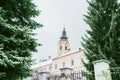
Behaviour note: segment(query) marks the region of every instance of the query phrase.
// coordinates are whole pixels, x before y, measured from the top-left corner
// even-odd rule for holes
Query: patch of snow
[[[31,69],[33,69],[38,68],[45,65],[52,64],[52,59],[49,60],[36,64],[31,67]]]

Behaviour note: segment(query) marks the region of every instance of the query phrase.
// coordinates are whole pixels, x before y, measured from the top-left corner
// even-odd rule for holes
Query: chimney
[[[51,56],[49,56],[48,59],[51,59]]]

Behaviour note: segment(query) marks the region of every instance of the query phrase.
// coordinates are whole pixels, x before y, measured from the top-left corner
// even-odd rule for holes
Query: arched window
[[[57,63],[55,66],[55,69],[57,69]]]
[[[62,50],[62,46],[60,46],[60,50]]]
[[[63,63],[63,67],[65,67],[65,63]]]
[[[74,60],[71,60],[71,65],[74,65]]]
[[[65,50],[67,50],[67,46],[65,46]]]

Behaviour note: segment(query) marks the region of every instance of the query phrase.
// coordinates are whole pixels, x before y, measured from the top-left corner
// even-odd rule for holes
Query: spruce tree
[[[19,80],[27,77],[30,76],[31,72],[30,67],[32,64],[32,53],[36,51],[37,51],[35,47],[39,45],[33,37],[34,35],[33,30],[34,30],[42,26],[41,24],[33,20],[33,17],[38,16],[40,11],[38,10],[36,10],[36,6],[32,3],[32,0],[1,0],[0,3],[0,80]]]
[[[120,34],[120,5],[117,0],[89,0],[88,3],[89,4],[88,11],[87,15],[85,15],[85,19],[84,19],[89,26],[90,28],[90,30],[87,30],[87,35],[83,38],[83,42],[82,43],[85,50],[85,54],[89,62],[84,64],[87,70],[93,74],[94,74],[94,71],[92,62],[98,60],[102,59],[106,59],[110,61],[111,62],[110,66],[113,67],[120,67],[120,36],[119,32]],[[95,80],[93,79],[92,79],[90,80]]]

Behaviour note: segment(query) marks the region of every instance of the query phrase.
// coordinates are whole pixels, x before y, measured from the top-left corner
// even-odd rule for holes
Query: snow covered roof
[[[31,69],[33,69],[38,68],[45,65],[52,64],[52,59],[49,60],[36,64],[31,67]]]
[[[38,68],[45,65],[52,64],[52,61],[59,58],[73,54],[84,50],[82,48],[81,50],[79,49],[72,51],[62,55],[57,57],[53,59],[48,60],[34,65],[30,68],[33,69]]]
[[[52,60],[58,59],[62,57],[70,55],[76,53],[83,51],[83,49],[78,49],[73,51],[72,51],[62,55],[55,58]]]

